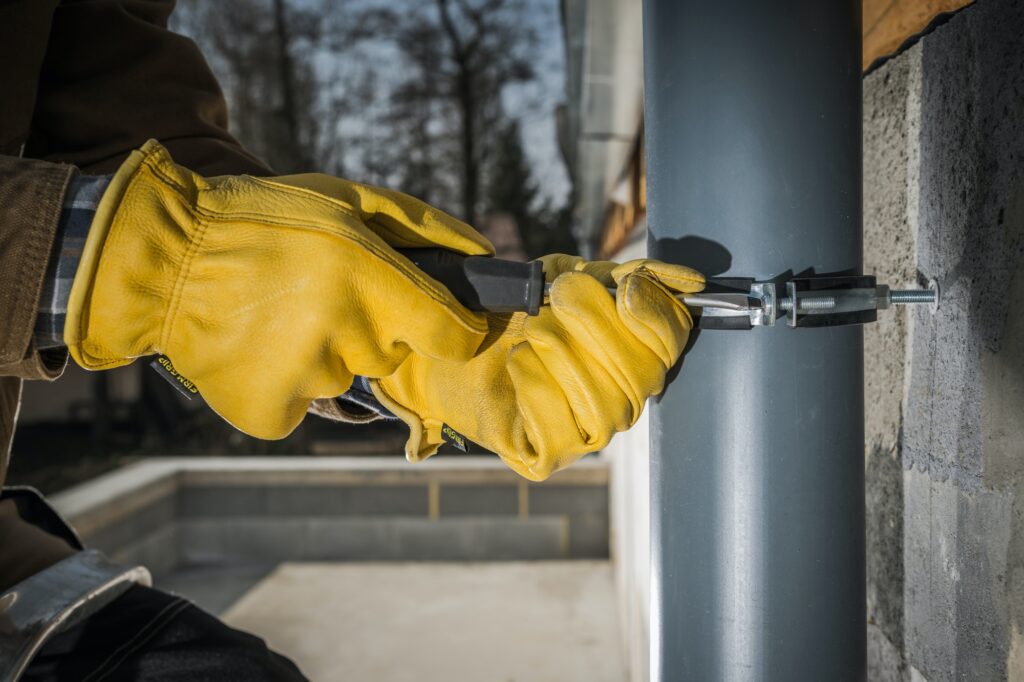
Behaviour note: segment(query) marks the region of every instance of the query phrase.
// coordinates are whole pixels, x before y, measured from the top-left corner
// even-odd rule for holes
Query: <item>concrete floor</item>
[[[373,680],[377,682],[451,682],[456,679],[483,682],[622,682],[626,677],[621,649],[611,567],[607,561],[567,561],[507,563],[284,563],[238,600],[223,616],[228,623],[264,637],[272,648],[292,658],[311,680]]]
[[[169,574],[157,576],[155,582],[157,588],[184,596],[201,608],[215,615],[221,615],[250,590],[275,570],[278,564],[246,564],[222,566],[195,566],[181,567]]]

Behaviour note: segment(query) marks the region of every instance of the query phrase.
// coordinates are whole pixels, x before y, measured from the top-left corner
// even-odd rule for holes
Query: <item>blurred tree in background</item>
[[[346,46],[363,41],[391,41],[411,68],[404,69],[389,98],[394,108],[391,118],[395,131],[411,133],[394,139],[397,155],[414,161],[405,168],[404,178],[413,186],[444,173],[434,163],[427,178],[417,172],[418,160],[425,151],[447,163],[457,177],[458,205],[446,206],[454,214],[472,223],[480,211],[482,178],[493,170],[488,162],[506,118],[501,97],[507,86],[531,80],[536,77],[529,58],[537,46],[536,32],[524,18],[528,7],[519,0],[485,0],[474,5],[470,0],[408,0],[383,7],[370,7],[357,14],[348,30],[338,32]],[[437,197],[441,202],[454,204],[450,197]]]
[[[551,0],[181,0],[171,27],[196,39],[226,89],[233,133],[278,172],[317,170],[406,191],[488,232],[490,214],[512,215],[526,254],[531,257],[553,250],[574,251],[567,206],[554,206],[542,197],[522,141],[521,123],[504,103],[512,86],[527,84],[537,79],[538,25],[530,16],[537,3]],[[553,112],[555,101],[541,104]]]
[[[552,208],[549,201],[541,201],[539,188],[533,177],[528,159],[523,148],[519,122],[511,119],[497,133],[490,158],[486,204],[491,212],[511,214],[519,228],[525,252],[532,258],[552,252],[575,253],[576,245],[571,234],[571,206]]]
[[[319,12],[309,7],[292,7],[282,0],[182,0],[172,16],[172,29],[190,36],[198,42],[220,82],[229,101],[230,129],[251,151],[281,174],[321,168],[328,172],[340,172],[341,166],[333,127],[321,124],[337,113],[329,110],[340,103],[326,102],[319,95],[319,82],[312,62],[322,39],[322,20]]]

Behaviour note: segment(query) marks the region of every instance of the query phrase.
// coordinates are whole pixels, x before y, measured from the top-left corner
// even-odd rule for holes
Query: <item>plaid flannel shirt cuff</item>
[[[110,176],[96,176],[78,175],[70,181],[64,201],[54,246],[54,251],[51,256],[39,305],[34,335],[36,347],[42,350],[62,347],[68,300],[88,232],[97,207],[110,180]]]
[[[362,413],[373,415],[372,420],[380,419],[397,420],[398,418],[379,402],[372,392],[366,377],[356,376],[349,390],[344,394],[336,399],[342,408],[351,413]]]

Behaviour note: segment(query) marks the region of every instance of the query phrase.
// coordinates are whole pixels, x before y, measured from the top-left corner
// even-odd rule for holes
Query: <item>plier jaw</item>
[[[774,326],[778,315],[776,284],[772,282],[759,282],[751,278],[709,278],[704,291],[697,295],[702,301],[692,303],[684,297],[685,303],[699,307],[698,329],[718,329],[749,330],[756,326]]]

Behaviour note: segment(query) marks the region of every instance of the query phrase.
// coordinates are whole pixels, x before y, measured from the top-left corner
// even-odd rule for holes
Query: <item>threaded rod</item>
[[[800,310],[827,310],[835,307],[836,301],[834,296],[806,296],[798,298]],[[783,297],[779,299],[778,304],[780,311],[788,311],[792,310],[793,304],[792,300],[788,297]]]
[[[930,290],[892,290],[890,293],[890,303],[896,305],[934,303],[936,299],[936,290],[928,289]]]

